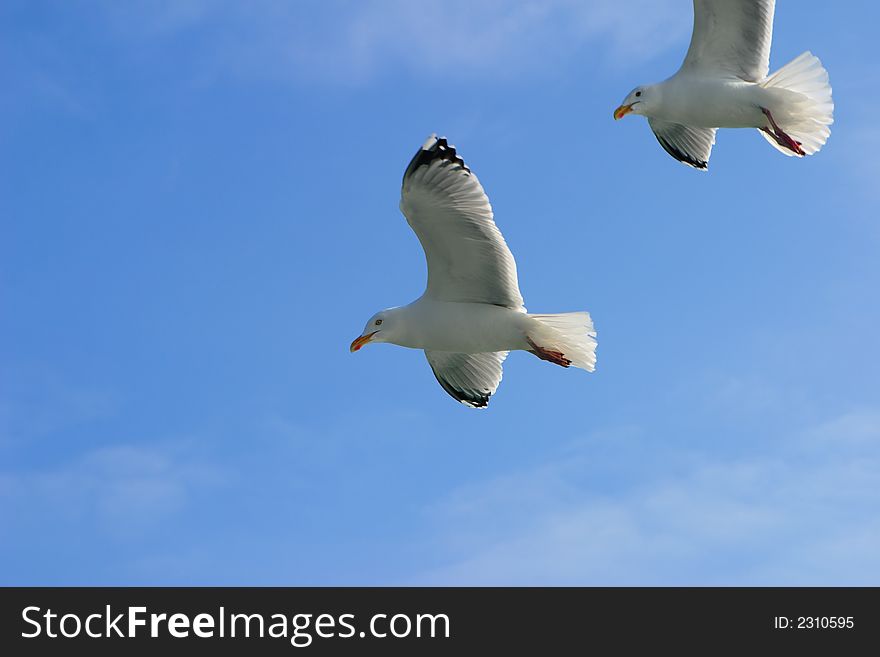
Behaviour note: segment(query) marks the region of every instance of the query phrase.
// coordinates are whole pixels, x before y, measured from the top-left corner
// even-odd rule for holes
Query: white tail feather
[[[808,156],[820,150],[830,135],[830,126],[833,122],[833,111],[834,107],[829,77],[820,60],[809,52],[805,52],[760,82],[760,86],[772,92],[773,106],[769,108],[776,122],[782,130],[801,144],[801,148]],[[779,145],[772,137],[761,131],[762,136],[779,151],[791,156],[796,153]]]
[[[575,366],[591,372],[595,370],[597,345],[596,334],[589,312],[579,312],[556,314],[530,314],[529,317],[536,320],[535,325],[530,331],[531,337],[541,347],[558,351]]]

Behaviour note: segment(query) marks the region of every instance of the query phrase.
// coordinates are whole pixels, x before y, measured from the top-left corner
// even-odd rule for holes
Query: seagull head
[[[627,96],[619,107],[615,110],[613,115],[615,120],[619,120],[629,113],[641,114],[644,115],[649,113],[650,109],[656,101],[656,94],[652,86],[640,86],[632,90]]]
[[[379,312],[372,316],[366,324],[362,334],[351,343],[350,352],[355,352],[359,350],[368,343],[375,342],[388,342],[392,340],[395,330],[394,309],[387,309]]]

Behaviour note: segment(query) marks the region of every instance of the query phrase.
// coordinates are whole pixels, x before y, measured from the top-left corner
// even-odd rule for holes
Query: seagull
[[[717,128],[757,128],[772,146],[786,155],[802,157],[819,151],[830,135],[829,125],[833,124],[833,103],[828,74],[817,57],[807,51],[768,77],[775,0],[694,0],[694,27],[689,49],[679,72],[661,83],[636,87],[613,113],[616,121],[630,113],[644,115],[661,146],[675,159],[694,168],[706,170]]]
[[[403,177],[400,208],[424,249],[428,271],[426,291],[419,299],[405,306],[386,309],[370,317],[361,335],[350,344],[351,353],[370,343],[388,343],[423,350],[438,382],[450,396],[469,407],[484,408],[502,380],[502,365],[510,350],[525,350],[544,360],[563,367],[574,366],[592,372],[595,367],[596,334],[589,313],[528,314],[519,289],[515,260],[494,221],[490,202],[475,174],[470,170],[447,139],[431,135],[411,160]]]

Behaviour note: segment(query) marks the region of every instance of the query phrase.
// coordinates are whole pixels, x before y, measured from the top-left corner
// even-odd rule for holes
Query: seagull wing
[[[694,28],[690,46],[680,71],[696,73],[729,74],[749,82],[757,82],[764,79],[768,73],[775,0],[694,0]]]
[[[509,352],[500,352],[476,353],[472,354],[425,350],[426,357],[438,381],[447,393],[463,404],[476,408],[485,408],[488,404],[489,398],[496,390],[502,379],[502,364]]]
[[[657,119],[649,118],[648,122],[658,141],[665,150],[675,159],[694,168],[705,170],[708,166],[708,162],[715,139],[716,128],[708,128],[694,127]]]
[[[491,205],[479,181],[445,139],[432,135],[415,155],[404,174],[400,207],[421,243],[426,256],[428,272],[426,297],[442,301],[485,303],[522,310],[523,301],[518,285],[515,261],[494,221]]]

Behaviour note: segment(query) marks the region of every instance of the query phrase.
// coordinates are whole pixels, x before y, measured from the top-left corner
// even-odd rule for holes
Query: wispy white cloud
[[[58,465],[29,470],[0,473],[0,526],[7,530],[25,515],[36,514],[44,522],[66,524],[70,523],[81,528],[94,529],[110,537],[121,538],[138,535],[172,516],[186,510],[194,493],[220,485],[226,480],[225,474],[215,466],[205,463],[195,455],[193,441],[181,440],[173,443],[144,446],[129,444],[117,444],[91,450]]]
[[[380,0],[321,2],[268,2],[237,3],[192,1],[107,4],[111,25],[127,37],[155,39],[206,37],[212,41],[214,73],[333,82],[356,83],[375,78],[390,70],[435,78],[499,77],[510,80],[526,73],[550,75],[563,57],[576,56],[589,41],[606,45],[606,64],[616,67],[652,56],[672,44],[686,41],[692,22],[689,7],[673,0],[636,0],[624,3],[607,0],[532,0],[523,2],[450,0],[442,2],[411,2],[404,0]],[[585,71],[598,66],[594,55],[581,64]]]
[[[445,546],[449,564],[422,575],[417,581],[438,584],[674,584],[818,584],[877,584],[880,580],[880,466],[880,413],[872,410],[841,415],[790,437],[780,437],[769,453],[727,459],[680,455],[674,468],[641,474],[619,490],[609,491],[603,480],[603,468],[617,468],[628,447],[603,456],[594,450],[605,438],[581,441],[566,456],[527,471],[513,473],[458,490],[430,511],[437,519],[438,538]],[[631,435],[634,444],[651,440],[648,435]]]
[[[115,411],[117,401],[111,392],[67,379],[53,368],[17,363],[8,363],[9,376],[0,384],[0,445],[43,439],[49,434],[84,423],[108,417]]]
[[[842,415],[817,425],[805,432],[805,438],[819,450],[840,447],[846,448],[848,445],[859,446],[866,448],[876,448],[880,442],[880,411],[870,410],[862,410]]]

